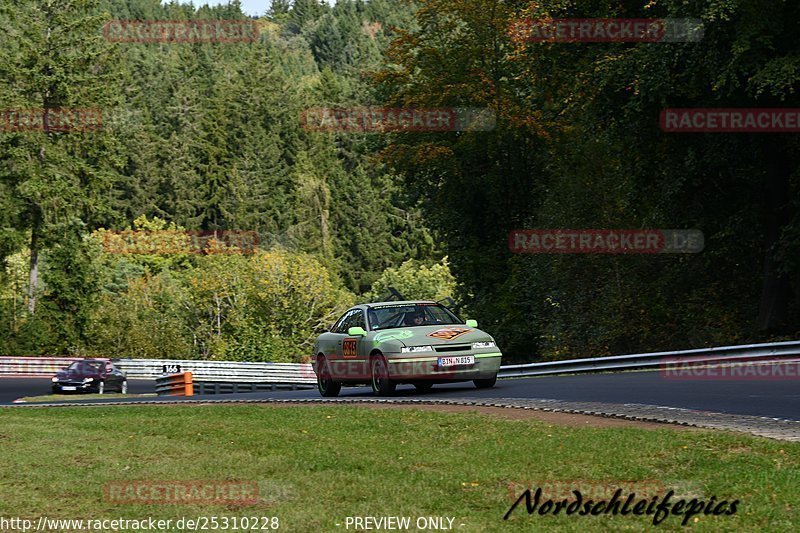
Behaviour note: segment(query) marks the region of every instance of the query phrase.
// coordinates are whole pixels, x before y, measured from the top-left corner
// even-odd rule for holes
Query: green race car
[[[376,395],[385,396],[391,394],[399,383],[413,384],[419,391],[427,391],[436,383],[471,381],[479,388],[493,387],[496,381],[502,355],[491,336],[478,329],[475,320],[463,321],[442,304],[426,301],[388,302],[357,305],[346,311],[330,330],[317,338],[314,348],[313,366],[321,396],[336,397],[344,384],[356,385],[369,383]]]

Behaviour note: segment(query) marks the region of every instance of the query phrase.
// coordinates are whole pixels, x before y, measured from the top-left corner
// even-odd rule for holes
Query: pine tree
[[[116,101],[117,64],[111,45],[104,41],[101,29],[105,20],[97,10],[98,0],[33,0],[12,6],[7,3],[0,5],[0,22],[4,38],[0,50],[0,77],[6,85],[4,107],[38,110],[49,113],[56,109],[95,108],[109,109]],[[4,134],[0,139],[0,151],[4,156],[0,169],[0,182],[11,194],[11,201],[18,211],[15,226],[29,232],[30,274],[28,307],[31,314],[35,312],[38,293],[41,252],[71,232],[75,217],[92,225],[103,217],[107,193],[116,175],[118,146],[113,137],[102,132],[62,132],[44,126],[41,131],[27,131]]]

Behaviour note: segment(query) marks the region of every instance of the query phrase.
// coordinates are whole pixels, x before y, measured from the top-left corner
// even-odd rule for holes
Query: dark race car
[[[75,392],[87,392],[103,394],[109,392],[127,393],[127,379],[125,373],[118,369],[111,361],[103,359],[88,359],[74,362],[67,368],[58,372],[52,379],[52,393]]]

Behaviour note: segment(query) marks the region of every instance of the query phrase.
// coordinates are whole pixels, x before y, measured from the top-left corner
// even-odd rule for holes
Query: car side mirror
[[[470,319],[466,321],[466,326],[469,327],[474,328],[478,328],[478,323],[477,321],[473,319]]]
[[[353,336],[359,336],[363,337],[366,336],[366,332],[363,328],[359,327],[352,327],[348,329],[348,335]]]

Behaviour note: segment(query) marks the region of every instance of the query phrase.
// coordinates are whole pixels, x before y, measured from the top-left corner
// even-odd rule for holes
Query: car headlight
[[[90,378],[84,378],[83,382],[86,383],[90,383],[95,380],[93,379],[95,378],[88,377]]]
[[[58,377],[54,377],[50,380],[54,383],[56,383],[60,380],[59,379]]]
[[[476,342],[472,344],[472,349],[496,348],[496,343],[492,341],[485,341],[483,342]]]
[[[405,347],[401,348],[401,353],[411,353],[428,352],[432,352],[433,350],[432,346],[429,345],[425,346],[415,346]]]

